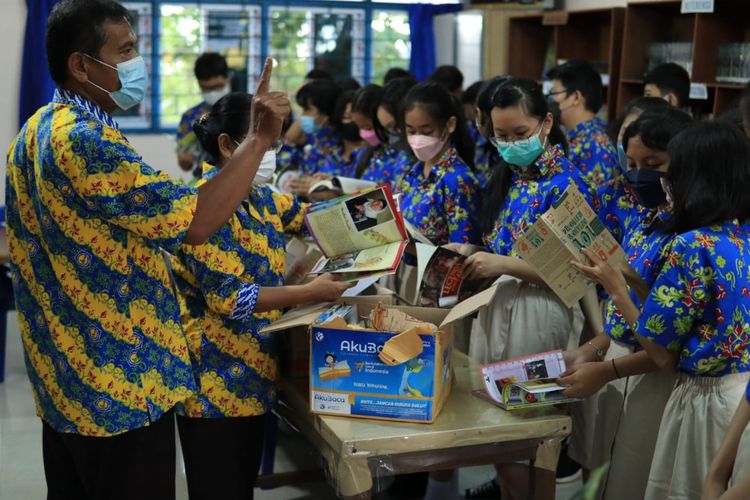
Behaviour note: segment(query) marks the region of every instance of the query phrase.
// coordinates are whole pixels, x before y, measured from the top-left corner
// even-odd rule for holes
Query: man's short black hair
[[[674,63],[665,63],[657,66],[647,73],[644,78],[644,85],[653,84],[659,89],[662,94],[673,93],[676,97],[678,101],[677,107],[684,107],[688,104],[690,88],[690,77],[686,69],[679,65]]]
[[[428,80],[439,84],[446,88],[449,92],[456,92],[462,89],[463,85],[464,77],[461,71],[457,67],[450,65],[444,65],[437,68],[428,79]]]
[[[102,26],[106,21],[117,22],[131,22],[127,9],[117,2],[110,0],[61,0],[53,8],[48,19],[45,39],[48,65],[52,79],[59,85],[65,83],[68,77],[68,60],[71,54],[79,52],[98,58],[101,49],[106,42],[106,33]]]
[[[306,74],[305,79],[310,80],[333,80],[333,77],[331,73],[325,70],[321,69],[312,69]]]
[[[572,60],[551,69],[547,73],[547,78],[551,80],[559,80],[566,91],[566,95],[570,95],[576,91],[579,91],[585,100],[585,106],[587,110],[593,113],[597,113],[603,104],[603,87],[601,77],[591,64],[585,61],[577,60]]]
[[[215,52],[208,52],[202,54],[196,59],[194,67],[194,73],[197,80],[201,81],[208,80],[215,77],[229,77],[229,70],[227,62],[224,56]]]
[[[405,69],[397,67],[392,67],[386,71],[383,81],[383,85],[384,85],[393,80],[400,78],[414,78],[411,72]]]

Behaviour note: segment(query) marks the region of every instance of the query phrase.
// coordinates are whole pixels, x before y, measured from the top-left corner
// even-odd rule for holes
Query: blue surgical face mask
[[[497,141],[493,136],[492,141],[502,158],[509,164],[524,168],[532,164],[544,151],[546,139],[543,144],[540,138],[543,123],[535,135],[526,139],[512,142],[507,142]]]
[[[627,155],[622,142],[618,141],[617,145],[618,161],[619,166],[623,174],[627,176],[628,170],[629,170],[628,163]]]
[[[116,91],[109,91],[89,80],[91,84],[100,90],[108,94],[114,103],[122,110],[127,110],[139,104],[145,97],[148,86],[148,74],[145,62],[141,55],[119,64],[115,67],[108,64],[87,54],[87,57],[107,67],[116,71],[120,80],[121,88]]]
[[[315,123],[316,116],[305,115],[301,115],[300,120],[300,125],[303,131],[307,134],[312,134],[316,133],[320,131],[322,127],[320,124]]]

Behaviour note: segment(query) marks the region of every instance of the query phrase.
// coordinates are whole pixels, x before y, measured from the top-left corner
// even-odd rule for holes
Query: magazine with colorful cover
[[[530,264],[544,281],[558,296],[566,306],[571,307],[579,301],[595,283],[571,266],[571,261],[589,262],[581,250],[587,248],[613,267],[638,282],[639,278],[629,265],[624,251],[604,225],[575,185],[570,185],[556,203],[519,237],[515,244],[514,248],[521,258]],[[641,284],[628,282],[632,286]]]
[[[473,391],[475,395],[491,402],[507,410],[525,409],[564,403],[579,401],[578,399],[565,396],[562,392],[567,388],[556,383],[557,378],[566,370],[562,349],[503,361],[480,366],[482,377],[485,386],[484,390]]]
[[[408,243],[408,237],[401,214],[396,208],[389,185],[384,184],[357,193],[314,204],[309,207],[305,215],[305,221],[309,232],[324,255],[312,269],[311,274],[335,273],[345,282],[394,273],[399,265],[405,248]]]
[[[494,280],[466,280],[465,275],[465,262],[467,257],[442,247],[438,247],[416,243],[415,245],[417,257],[417,284],[416,297],[413,301],[414,305],[425,307],[451,307],[490,286]]]

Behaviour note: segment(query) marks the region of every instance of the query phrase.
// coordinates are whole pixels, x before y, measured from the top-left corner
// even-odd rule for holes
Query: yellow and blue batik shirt
[[[6,194],[8,238],[17,310],[27,369],[40,417],[58,431],[91,436],[111,436],[148,425],[197,390],[186,341],[181,327],[178,303],[170,286],[169,273],[158,247],[177,251],[192,220],[198,193],[145,164],[108,114],[79,95],[57,89],[52,103],[40,109],[28,120],[9,149]]]
[[[260,287],[283,286],[286,261],[284,233],[298,232],[303,228],[305,204],[300,204],[295,196],[275,194],[267,186],[254,186],[248,198],[225,225],[204,244],[199,246],[184,246],[171,261],[184,308],[183,322],[190,346],[191,356],[199,374],[200,394],[187,400],[178,411],[190,417],[235,417],[260,415],[269,410],[275,399],[275,382],[277,375],[277,335],[261,333],[261,329],[281,316],[280,310],[261,313],[254,312]],[[219,170],[207,163],[204,167],[204,179],[211,177]]]

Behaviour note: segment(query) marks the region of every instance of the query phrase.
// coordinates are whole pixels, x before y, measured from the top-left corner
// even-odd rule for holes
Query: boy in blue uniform
[[[231,80],[227,63],[224,57],[217,53],[204,53],[195,61],[194,73],[201,91],[203,100],[183,113],[176,134],[178,162],[181,168],[186,171],[192,170],[196,178],[200,178],[203,162],[212,160],[202,149],[192,129],[192,124],[203,115],[209,112],[211,108],[220,98],[229,93]]]
[[[550,70],[546,75],[552,82],[552,88],[548,95],[551,104],[559,110],[560,121],[567,131],[568,149],[568,158],[580,171],[588,185],[598,186],[607,182],[617,175],[617,150],[606,134],[606,124],[596,115],[603,103],[603,90],[601,77],[589,63],[581,61],[570,61]]]

